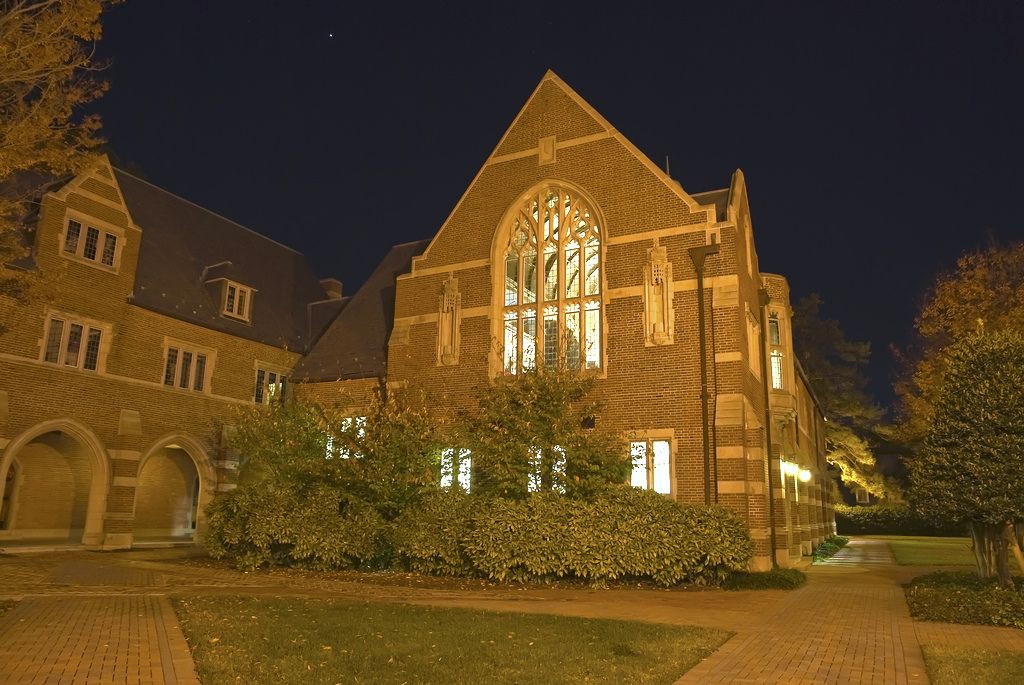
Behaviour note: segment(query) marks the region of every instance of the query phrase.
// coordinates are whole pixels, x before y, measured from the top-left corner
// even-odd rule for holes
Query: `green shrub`
[[[839,535],[833,535],[828,537],[813,550],[813,559],[816,561],[824,560],[836,554],[840,549],[848,544],[849,538]]]
[[[240,568],[248,570],[267,565],[294,565],[323,570],[336,568],[379,567],[387,564],[390,547],[387,528],[381,516],[372,506],[355,499],[346,499],[339,491],[322,485],[304,486],[261,481],[257,484],[242,487],[218,497],[207,510],[207,528],[203,541],[214,558],[231,557]]]
[[[463,547],[476,570],[494,580],[574,577],[596,583],[622,578],[647,578],[666,586],[684,582],[701,585],[719,583],[732,571],[744,568],[753,551],[745,526],[735,514],[721,507],[685,507],[653,492],[624,487],[609,488],[591,500],[575,500],[548,493],[535,493],[525,500],[489,500],[478,507]]]
[[[1024,629],[1024,578],[1015,577],[1013,588],[1001,588],[994,579],[979,579],[974,573],[963,571],[952,572],[942,571],[916,577],[905,590],[912,617],[920,619],[943,622],[1009,626]]]
[[[397,559],[407,570],[434,575],[465,576],[475,574],[472,564],[463,547],[471,523],[474,499],[458,488],[447,490],[437,490],[421,498],[418,504],[407,509],[394,523],[394,549]]]
[[[791,590],[796,589],[804,585],[807,579],[806,575],[798,569],[780,568],[765,572],[756,572],[736,571],[729,574],[722,583],[723,590],[757,590],[772,589]]]
[[[865,506],[852,506],[837,504],[834,508],[838,533],[845,535],[919,535],[942,536],[961,536],[965,534],[964,527],[951,524],[936,525],[917,514],[908,506],[884,504]]]

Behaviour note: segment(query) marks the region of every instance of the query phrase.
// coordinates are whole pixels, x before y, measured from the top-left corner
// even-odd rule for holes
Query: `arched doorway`
[[[108,482],[108,467],[102,448],[91,432],[73,422],[53,421],[31,429],[11,442],[0,460],[0,485],[4,489],[0,498],[0,539],[5,540],[95,544],[102,543],[103,514]]]
[[[193,440],[179,436],[166,438],[160,441],[144,455],[140,463],[135,494],[134,539],[136,543],[186,542],[193,541],[203,522],[203,509],[215,483],[215,477],[202,447]]]

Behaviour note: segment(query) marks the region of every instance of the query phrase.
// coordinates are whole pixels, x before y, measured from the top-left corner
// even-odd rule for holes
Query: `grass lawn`
[[[227,597],[217,596],[173,600],[204,685],[254,683],[671,683],[730,637],[724,630],[554,616],[500,613],[324,599]]]
[[[883,540],[889,544],[896,562],[901,565],[950,566],[974,566],[975,562],[968,537],[886,536],[864,536],[870,539]],[[1011,572],[1017,571],[1017,565],[1011,553],[1010,564]]]
[[[974,685],[981,682],[987,685],[1018,685],[1024,682],[1024,652],[1014,652],[983,650],[982,651],[932,647],[924,646],[923,650],[929,678],[933,685]]]

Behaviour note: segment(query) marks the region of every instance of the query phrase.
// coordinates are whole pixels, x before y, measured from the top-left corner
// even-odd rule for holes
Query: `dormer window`
[[[252,289],[234,282],[228,281],[225,284],[225,289],[222,314],[228,316],[246,321],[250,321],[250,314],[252,298]]]
[[[90,220],[68,217],[61,238],[61,253],[64,257],[113,270],[118,269],[123,242],[123,235],[121,231],[112,227],[98,227]]]

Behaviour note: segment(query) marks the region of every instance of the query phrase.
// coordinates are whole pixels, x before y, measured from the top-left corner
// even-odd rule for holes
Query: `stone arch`
[[[489,373],[492,378],[504,373],[504,306],[506,274],[505,255],[512,237],[514,220],[524,205],[547,189],[563,190],[581,201],[583,206],[592,214],[594,224],[600,228],[599,249],[599,292],[596,297],[601,302],[600,329],[600,358],[597,373],[603,377],[607,372],[608,333],[607,310],[607,250],[609,234],[603,211],[590,193],[569,180],[551,177],[534,184],[515,197],[503,213],[500,221],[494,230],[490,253],[491,275],[490,317],[491,347],[489,357]],[[538,291],[538,326],[539,322],[539,309],[543,304]],[[541,273],[541,263],[538,255],[537,274]],[[559,319],[559,331],[563,330]]]
[[[143,453],[138,466],[134,504],[134,536],[137,541],[141,538],[194,540],[205,524],[205,509],[212,499],[216,490],[217,474],[204,445],[196,439],[184,433],[170,433],[158,439]]]
[[[24,454],[26,450],[39,453],[36,458],[49,460],[54,467],[60,469],[62,477],[58,483],[50,479],[50,488],[61,485],[71,498],[70,504],[59,496],[46,498],[30,498],[19,492],[17,507],[8,530],[0,531],[0,536],[10,539],[33,537],[33,530],[46,539],[56,538],[67,522],[66,541],[92,545],[102,545],[104,534],[104,515],[111,477],[109,460],[105,449],[95,433],[81,423],[71,419],[53,419],[33,426],[14,438],[5,448],[0,459],[0,483],[4,482],[9,469],[18,456],[20,483],[16,482],[16,487],[33,487],[33,454]],[[31,514],[30,501],[52,504],[48,511],[36,511]],[[65,436],[74,445],[70,445],[59,436]],[[68,463],[61,466],[61,459]],[[45,528],[48,524],[56,527]]]

